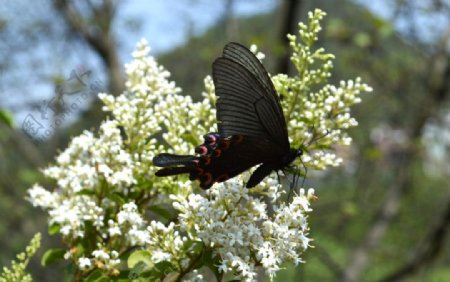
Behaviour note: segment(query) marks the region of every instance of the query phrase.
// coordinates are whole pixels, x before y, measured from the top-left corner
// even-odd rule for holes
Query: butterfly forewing
[[[267,93],[271,95],[275,104],[279,100],[270,78],[267,72],[264,67],[254,54],[250,51],[244,46],[233,42],[228,44],[224,48],[223,53],[223,57],[231,60],[241,65],[247,69],[260,83],[265,89]]]
[[[244,135],[266,139],[270,139],[270,136],[261,123],[254,107],[254,103],[263,97],[260,93],[263,89],[248,71],[240,65],[230,60],[223,58],[218,58],[213,65],[213,76],[217,100],[217,116],[219,133],[223,136],[240,135]]]
[[[243,134],[266,139],[272,141],[274,146],[280,146],[286,153],[289,149],[289,144],[287,133],[286,125],[277,94],[273,88],[273,84],[264,68],[257,58],[248,50],[244,47],[235,43],[229,43],[224,50],[224,56],[216,60],[213,65],[213,78],[218,99],[217,102],[217,116],[219,132],[224,136],[236,134]]]
[[[244,46],[238,43],[232,42],[224,46],[223,57],[231,60],[239,64],[248,70],[265,90],[262,94],[269,100],[268,103],[276,116],[274,120],[282,130],[282,132],[279,137],[280,139],[284,139],[287,146],[289,145],[288,140],[288,135],[283,112],[281,106],[279,97],[268,74],[268,73],[257,57],[249,50]]]

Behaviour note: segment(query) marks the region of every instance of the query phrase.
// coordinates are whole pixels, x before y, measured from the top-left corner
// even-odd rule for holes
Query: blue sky
[[[118,40],[120,59],[122,63],[129,62],[136,43],[143,37],[147,39],[154,55],[169,51],[184,42],[188,34],[188,25],[194,34],[200,34],[216,23],[223,14],[224,8],[224,1],[199,0],[156,0],[152,1],[136,0],[121,2],[114,28]],[[0,106],[8,108],[15,114],[16,126],[20,127],[27,116],[31,115],[44,124],[47,123],[39,119],[41,113],[26,104],[32,102],[41,105],[51,100],[55,95],[51,77],[55,73],[62,73],[63,77],[68,77],[72,70],[82,66],[95,69],[101,69],[101,64],[97,56],[88,51],[80,44],[69,46],[62,40],[56,39],[56,42],[41,42],[34,46],[27,52],[16,54],[15,58],[17,67],[11,70],[11,78],[2,79],[5,83],[1,89],[2,102]],[[34,18],[41,18],[51,17],[46,11],[49,7],[50,3],[45,0],[36,0],[36,2],[18,1],[0,8],[0,15],[4,16],[13,27],[13,32],[29,27]],[[235,16],[243,16],[267,12],[275,8],[278,3],[278,0],[258,0],[258,6],[253,0],[235,1],[234,12]],[[130,19],[140,22],[140,28],[132,31],[126,27]],[[32,66],[29,59],[39,57],[43,61],[37,66]],[[23,13],[30,16],[23,18],[17,17],[17,12],[26,9]],[[106,81],[101,73],[97,71],[93,77]],[[76,113],[68,117],[65,122],[74,121],[77,117]],[[34,71],[35,67],[39,67],[39,71]],[[13,48],[10,52],[16,52]],[[83,108],[86,105],[78,105]]]
[[[136,43],[143,37],[147,39],[152,49],[152,53],[156,55],[176,47],[184,42],[190,28],[195,34],[199,34],[217,22],[223,14],[225,7],[225,1],[209,0],[154,0],[150,1],[140,0],[128,0],[120,3],[115,29],[118,42],[121,62],[125,63],[131,60],[131,53]],[[89,68],[100,69],[101,65],[97,57],[80,45],[80,48],[72,46],[70,55],[64,47],[64,42],[58,42],[59,46],[54,48],[45,43],[41,46],[34,46],[32,55],[23,53],[23,57],[41,55],[45,58],[49,58],[44,65],[34,66],[29,66],[24,57],[22,63],[17,65],[14,71],[19,73],[19,79],[11,80],[15,85],[5,85],[0,89],[2,98],[2,106],[9,107],[15,113],[18,126],[31,110],[20,105],[34,101],[54,98],[54,86],[48,78],[52,73],[59,72],[66,78],[73,69],[81,65],[85,65]],[[9,11],[15,14],[9,14],[12,23],[25,25],[31,18],[21,18],[16,16],[21,7],[27,7],[31,12],[31,17],[43,12],[50,3],[45,0],[38,0],[32,3],[25,1],[9,2],[14,4],[0,7],[0,14],[4,15]],[[235,1],[234,12],[236,16],[251,15],[269,11],[275,8],[279,0],[241,0]],[[376,1],[356,0],[377,14],[387,18],[392,18],[392,10],[388,0]],[[140,28],[133,31],[126,28],[129,23],[129,19],[138,20]],[[418,19],[421,26],[425,26],[426,20],[436,23],[440,20],[434,19]],[[40,68],[40,73],[45,73],[44,68],[48,69],[46,74],[42,75],[32,70],[36,67]],[[402,23],[398,22],[397,28],[402,30]],[[101,73],[97,72],[96,77],[102,79]],[[429,32],[423,35],[434,36]],[[16,108],[25,109],[15,111]]]
[[[156,54],[167,51],[183,43],[188,32],[188,25],[191,25],[195,34],[199,34],[215,24],[222,15],[225,8],[224,1],[198,0],[190,0],[182,1],[178,0],[154,1],[149,1],[140,0],[136,1],[130,1],[126,3],[120,13],[122,18],[133,17],[143,21],[142,29],[138,33],[130,34],[122,34],[126,40],[126,48],[127,52],[125,58],[130,54],[135,44],[141,37],[145,37],[148,41],[152,49]],[[275,8],[278,3],[276,0],[246,0],[244,1],[235,1],[234,11],[236,16],[251,15],[269,11]]]

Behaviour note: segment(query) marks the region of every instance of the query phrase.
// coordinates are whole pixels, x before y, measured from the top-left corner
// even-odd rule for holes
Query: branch
[[[105,35],[102,33],[95,34],[89,30],[88,26],[85,22],[80,12],[75,9],[67,0],[55,0],[55,6],[61,13],[70,27],[72,29],[80,35],[90,45],[102,56],[102,60],[108,57],[108,52],[106,44]],[[93,13],[96,14],[96,12]]]
[[[410,141],[411,145],[399,152],[401,159],[395,164],[394,173],[397,177],[388,190],[385,201],[377,213],[373,224],[362,243],[354,251],[350,257],[350,264],[345,270],[341,280],[345,282],[357,281],[366,267],[369,261],[369,257],[373,250],[378,246],[388,227],[399,210],[400,202],[406,190],[412,187],[412,161],[418,157],[418,150],[413,144],[421,135],[423,129],[429,118],[433,116],[437,111],[436,110],[447,98],[449,94],[450,84],[450,55],[447,50],[450,36],[450,28],[445,34],[439,43],[436,53],[431,57],[427,83],[428,91],[428,95],[424,96],[424,100],[419,103],[415,120],[412,123],[410,128],[411,136]]]
[[[200,260],[204,254],[204,245],[203,247],[199,254],[193,258],[191,258],[191,260],[189,264],[186,268],[187,269],[180,269],[180,271],[176,278],[173,280],[177,282],[182,280],[186,274],[190,273],[194,268]]]
[[[296,34],[298,30],[297,23],[297,16],[301,8],[303,0],[283,0],[281,6],[281,12],[283,21],[281,24],[281,30],[279,34],[281,34],[280,43],[284,50],[283,54],[278,60],[277,65],[277,69],[276,73],[283,73],[288,74],[291,63],[290,57],[289,46],[289,41],[286,34]]]
[[[0,125],[0,132],[8,132],[9,138],[7,142],[14,148],[21,152],[21,154],[32,166],[37,167],[42,167],[45,163],[45,159],[41,152],[37,147],[31,140],[31,138],[26,135],[19,129],[11,129],[5,126]]]
[[[450,222],[450,193],[448,193],[445,203],[446,208],[441,214],[438,219],[425,238],[422,245],[417,248],[413,255],[411,260],[404,265],[382,279],[380,281],[386,282],[397,281],[401,281],[407,277],[412,275],[427,265],[432,263],[438,256],[448,237]]]
[[[374,222],[360,246],[356,248],[352,255],[350,257],[350,264],[344,271],[341,280],[344,281],[358,281],[358,279],[368,263],[370,254],[378,245],[391,222],[399,210],[400,201],[406,189],[410,187],[410,175],[407,174],[410,171],[412,152],[403,152],[402,160],[398,162],[398,172],[396,181],[393,182],[388,191],[383,206],[381,206],[375,217]]]
[[[342,268],[325,249],[320,246],[316,244],[315,244],[314,248],[319,258],[329,269],[336,277],[341,277],[343,274],[343,270]]]
[[[121,66],[116,46],[110,29],[115,13],[115,7],[112,0],[104,0],[100,6],[96,7],[89,0],[87,3],[92,12],[95,17],[92,19],[85,19],[80,12],[72,5],[70,1],[64,0],[54,0],[55,7],[60,13],[66,21],[70,28],[76,32],[82,39],[88,43],[101,58],[109,72],[109,89],[113,94],[122,93],[124,86],[124,79],[121,70]],[[97,28],[93,28],[86,23],[93,22],[93,26]]]

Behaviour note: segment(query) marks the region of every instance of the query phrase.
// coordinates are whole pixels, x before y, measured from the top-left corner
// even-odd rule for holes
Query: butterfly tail
[[[187,167],[191,167],[195,166],[194,160],[198,158],[197,157],[189,155],[179,155],[163,153],[158,155],[153,158],[153,163],[155,166],[162,167],[183,166]],[[170,175],[172,174],[167,174]]]
[[[189,155],[177,155],[164,153],[158,155],[153,158],[153,165],[163,168],[159,170],[154,174],[159,177],[171,176],[188,173],[190,174],[190,178],[194,178],[196,176],[195,173],[198,162],[198,157],[193,156]]]
[[[191,173],[193,169],[194,168],[188,167],[168,167],[161,169],[156,172],[155,175],[159,177],[170,176],[172,176],[187,173]]]

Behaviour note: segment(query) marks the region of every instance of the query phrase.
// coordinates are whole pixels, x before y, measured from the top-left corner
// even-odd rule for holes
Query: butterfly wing
[[[274,88],[271,80],[263,66],[257,58],[245,47],[236,43],[230,43],[225,46],[222,57],[216,59],[213,65],[213,78],[218,99],[217,102],[217,116],[219,133],[224,136],[239,134],[270,140],[285,152],[289,151],[289,144],[286,125],[278,96]]]
[[[162,167],[169,167],[179,165],[187,165],[191,163],[195,158],[195,156],[187,155],[179,155],[164,153],[158,155],[153,158],[153,163],[155,166]]]
[[[223,57],[228,58],[233,61],[238,63],[243,66],[254,75],[254,76],[258,81],[264,88],[268,98],[271,100],[271,105],[273,105],[273,110],[277,112],[280,123],[285,124],[284,115],[281,106],[279,97],[268,74],[268,73],[258,58],[247,48],[239,43],[231,42],[224,47],[223,53]],[[286,129],[286,124],[282,127]],[[287,129],[285,135],[287,139]]]
[[[276,159],[282,152],[276,150],[269,141],[252,137],[240,135],[235,135],[227,138],[219,138],[217,141],[217,146],[207,154],[198,157],[190,156],[181,156],[165,154],[163,157],[156,156],[153,163],[164,168],[156,172],[156,176],[168,176],[189,173],[191,180],[200,180],[200,188],[207,189],[217,182],[222,182],[237,175],[258,164]],[[167,167],[168,162],[171,166]],[[251,186],[252,187],[258,183]]]
[[[248,189],[253,187],[272,171],[284,167],[286,156],[290,154],[290,146],[287,133],[287,129],[279,99],[268,73],[253,53],[243,46],[236,43],[230,43],[225,46],[222,57],[216,59],[213,65],[213,77],[217,99],[217,109],[218,133],[210,133],[205,136],[205,143],[196,148],[196,152],[202,156],[182,156],[163,154],[155,157],[154,164],[163,168],[156,173],[157,176],[164,176],[188,173],[191,180],[198,179],[203,189],[208,189],[216,182],[221,182],[233,177],[256,165],[263,163],[253,174],[247,184]]]

